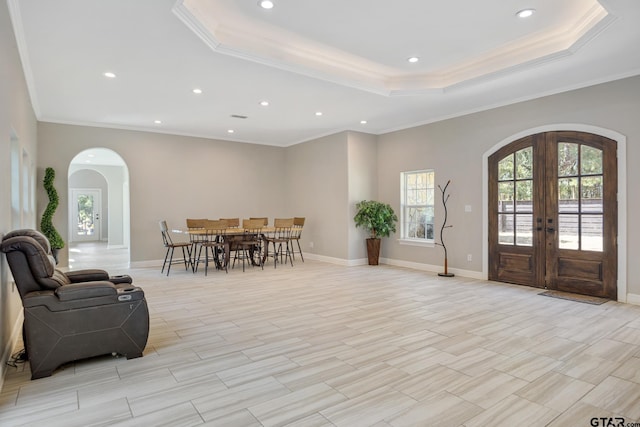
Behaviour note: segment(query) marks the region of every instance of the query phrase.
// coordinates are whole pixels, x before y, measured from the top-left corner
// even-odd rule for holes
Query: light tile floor
[[[344,267],[307,260],[290,267],[238,270],[194,274],[175,267],[168,278],[157,269],[125,269],[146,292],[152,324],[145,356],[134,360],[106,356],[65,365],[48,378],[30,381],[28,365],[8,369],[0,396],[0,426],[34,425],[39,426],[283,426],[590,426],[591,417],[624,417],[626,424],[640,421],[640,307],[612,302],[598,306],[539,296],[539,289],[455,277],[443,279],[434,274],[386,266]]]

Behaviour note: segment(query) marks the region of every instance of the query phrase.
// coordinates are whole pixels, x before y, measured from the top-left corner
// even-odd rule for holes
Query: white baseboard
[[[438,273],[443,271],[442,266],[432,265],[385,258],[380,257],[380,263],[383,264],[413,269]],[[305,252],[303,255],[309,259],[345,266],[353,266],[368,265],[368,259],[366,258],[351,260],[324,256]],[[459,269],[452,268],[447,270],[456,275],[469,278],[482,280],[483,277],[482,272]]]
[[[119,245],[108,245],[107,248],[110,249],[125,249],[129,247],[126,245],[121,244]]]
[[[419,263],[385,258],[381,258],[380,261],[385,264],[418,270],[439,273],[444,271],[443,267],[439,265],[435,265]],[[482,272],[452,268],[448,268],[448,272],[452,273],[458,276],[475,279],[483,279]]]
[[[639,294],[635,294],[627,293],[626,303],[636,305],[640,305],[640,296]]]
[[[2,390],[7,367],[8,367],[7,363],[9,360],[16,343],[21,336],[22,331],[23,319],[23,312],[21,309],[20,312],[16,319],[16,320],[12,329],[11,335],[2,353],[0,361],[0,391]]]
[[[308,259],[313,260],[330,263],[332,264],[344,266],[351,266],[366,265],[368,261],[365,259],[348,260],[346,259],[331,257],[310,253],[304,251],[304,257]]]

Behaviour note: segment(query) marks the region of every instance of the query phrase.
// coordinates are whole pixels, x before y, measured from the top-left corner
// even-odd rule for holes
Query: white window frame
[[[399,243],[403,245],[422,246],[432,247],[435,246],[435,173],[433,169],[418,170],[401,172],[400,180],[401,184],[401,190],[400,235]],[[433,225],[433,234],[432,238],[427,238],[426,226],[429,222],[425,222],[425,237],[409,237],[409,233],[408,210],[412,208],[421,208],[430,209],[434,214],[431,224]],[[429,187],[426,183],[424,189],[428,192],[425,200],[424,204],[415,204],[409,205],[407,202],[408,198],[407,191],[407,179],[412,175],[418,174],[431,174],[433,186]],[[428,204],[429,200],[431,200],[432,204]],[[428,193],[431,193],[430,198]]]

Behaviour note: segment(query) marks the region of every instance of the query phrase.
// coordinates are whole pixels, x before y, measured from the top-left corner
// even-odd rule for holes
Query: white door
[[[70,212],[72,212],[70,228],[72,231],[71,241],[97,241],[101,240],[101,200],[102,198],[101,189],[72,189],[71,205]]]

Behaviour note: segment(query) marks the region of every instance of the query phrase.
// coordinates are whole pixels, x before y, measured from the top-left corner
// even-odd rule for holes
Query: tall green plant
[[[398,219],[391,206],[381,202],[364,200],[356,204],[357,212],[354,218],[357,227],[361,227],[367,230],[370,234],[371,238],[388,237],[392,232],[396,232],[396,223]]]
[[[50,167],[46,168],[43,183],[49,199],[49,202],[42,217],[40,227],[42,232],[48,239],[53,250],[54,249],[60,249],[64,247],[64,241],[54,226],[52,220],[59,203],[59,198],[56,190],[53,184],[55,177],[55,172],[53,168]]]

